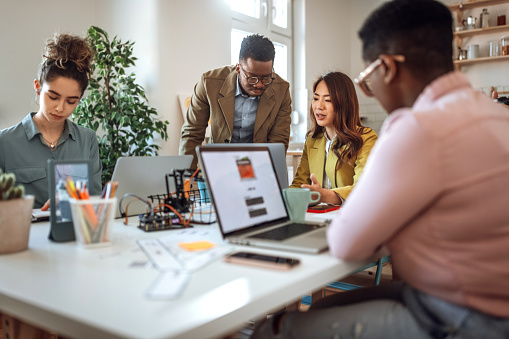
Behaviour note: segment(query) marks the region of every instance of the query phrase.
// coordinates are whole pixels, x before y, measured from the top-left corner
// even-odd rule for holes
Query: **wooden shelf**
[[[465,66],[481,63],[492,62],[498,61],[509,60],[509,55],[503,55],[505,56],[489,57],[484,57],[472,59],[460,60],[454,60],[453,62],[455,65],[460,67]]]
[[[481,28],[468,30],[458,31],[454,32],[454,36],[459,38],[463,38],[471,36],[478,35],[488,34],[506,31],[509,31],[509,25],[505,25],[501,26],[494,26],[485,28]]]
[[[457,15],[456,24],[461,25],[462,21],[463,11],[475,8],[492,6],[502,4],[509,4],[509,0],[459,0],[457,5],[449,5],[448,8]],[[504,32],[509,32],[509,23],[508,25],[496,26],[466,30],[454,31],[453,35],[455,39],[456,48],[462,48],[463,43],[462,39],[473,36]],[[490,62],[501,61],[505,61],[509,60],[509,55],[503,55],[505,56],[489,57],[482,57],[473,59],[459,60],[453,60],[456,70],[460,70],[462,66],[466,66]]]
[[[479,0],[477,1],[465,1],[460,4],[448,6],[451,11],[464,10],[486,6],[496,5],[501,4],[505,4],[509,2],[506,0]]]

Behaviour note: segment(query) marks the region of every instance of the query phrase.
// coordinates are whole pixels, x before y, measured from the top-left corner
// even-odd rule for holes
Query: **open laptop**
[[[273,163],[275,167],[277,176],[281,190],[289,187],[288,176],[288,167],[286,161],[286,152],[284,144],[280,143],[226,143],[224,144],[206,144],[205,147],[211,147],[209,146],[230,148],[233,147],[268,147]]]
[[[147,200],[149,195],[166,194],[166,184],[165,175],[170,173],[172,169],[186,169],[190,167],[193,158],[192,154],[182,156],[150,156],[120,157],[117,161],[112,177],[111,181],[118,181],[119,183],[116,193],[116,197],[120,200],[125,194],[130,193],[135,194]],[[130,197],[126,197],[122,203],[122,210],[125,211],[125,207],[129,202],[128,213],[129,216],[146,213],[147,205],[139,201],[128,202],[136,198]],[[175,191],[175,186],[174,181],[169,180],[170,191]],[[119,209],[117,207],[115,218],[121,217]]]
[[[209,192],[215,208],[217,218],[223,237],[231,243],[235,244],[309,253],[318,253],[327,249],[326,232],[326,223],[291,222],[284,202],[268,147],[238,146],[227,147],[211,145],[206,147],[198,147],[197,152],[201,169],[207,181]]]

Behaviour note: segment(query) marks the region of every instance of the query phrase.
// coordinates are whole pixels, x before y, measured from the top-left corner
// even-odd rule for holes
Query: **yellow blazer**
[[[211,138],[210,143],[223,143],[227,140],[231,140],[233,128],[235,108],[235,95],[237,76],[234,66],[227,66],[212,70],[203,74],[201,80],[196,84],[186,116],[186,121],[181,130],[181,137],[179,149],[179,155],[190,154],[195,155],[191,167],[195,169],[197,160],[195,150],[196,146],[201,145],[205,137],[205,133],[209,120],[211,125]],[[274,73],[275,78],[273,82],[264,92],[260,98],[255,120],[253,140],[254,143],[283,143],[286,150],[289,142],[291,118],[291,99],[289,89],[289,83]]]
[[[328,154],[327,160],[325,163],[325,155],[326,139],[324,135],[313,138],[310,136],[306,139],[302,156],[299,163],[295,177],[290,187],[296,188],[300,188],[302,184],[311,184],[310,175],[314,173],[319,183],[323,183],[324,162],[325,164],[325,171],[331,183],[333,191],[340,195],[343,199],[347,198],[360,176],[362,172],[370,152],[378,137],[375,131],[369,129],[369,133],[362,135],[364,143],[354,162],[355,166],[351,167],[348,163],[344,163],[336,173],[335,167],[338,160],[337,156],[330,150]],[[342,146],[339,151],[341,153],[345,146]]]

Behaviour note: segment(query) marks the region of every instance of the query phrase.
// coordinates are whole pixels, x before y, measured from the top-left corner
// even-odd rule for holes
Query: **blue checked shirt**
[[[259,103],[259,97],[253,97],[245,95],[242,91],[237,77],[235,100],[235,108],[233,130],[231,142],[234,143],[253,143],[254,127],[256,115]]]

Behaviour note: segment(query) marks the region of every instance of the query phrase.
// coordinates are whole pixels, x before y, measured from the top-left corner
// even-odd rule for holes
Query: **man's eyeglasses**
[[[248,84],[252,85],[256,85],[259,81],[264,85],[270,85],[275,78],[275,77],[270,76],[260,77],[248,77],[243,69],[242,65],[239,63],[240,68],[242,73],[247,80]]]
[[[372,91],[371,81],[370,81],[369,77],[374,71],[378,67],[382,64],[382,60],[379,57],[364,69],[354,81],[362,90],[366,96],[372,97],[374,95]],[[405,55],[386,55],[391,58],[395,61],[403,63],[405,60]]]

